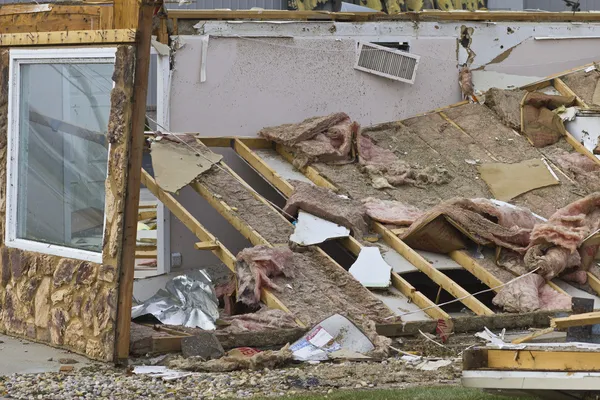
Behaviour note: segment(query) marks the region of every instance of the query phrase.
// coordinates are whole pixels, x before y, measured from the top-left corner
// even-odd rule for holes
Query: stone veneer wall
[[[119,269],[118,262],[121,249],[128,146],[131,129],[131,119],[135,58],[135,46],[122,45],[118,47],[113,78],[115,86],[111,93],[111,109],[108,130],[108,139],[110,147],[105,207],[106,225],[104,236],[102,264],[97,264],[11,248],[4,244],[6,189],[8,83],[9,49],[0,50],[0,332],[23,337],[74,351],[94,359],[110,361],[114,358]]]

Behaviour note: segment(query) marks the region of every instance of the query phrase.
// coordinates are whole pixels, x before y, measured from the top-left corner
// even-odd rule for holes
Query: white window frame
[[[24,250],[98,263],[102,263],[102,252],[96,252],[40,242],[17,237],[17,209],[20,126],[19,122],[20,106],[20,87],[21,81],[20,66],[26,64],[69,63],[115,63],[116,47],[100,47],[98,48],[77,48],[10,49],[9,80],[8,129],[7,133],[8,157],[7,167],[6,214],[5,243],[8,247],[12,247]],[[103,241],[106,222],[106,212],[104,216]],[[110,156],[110,143],[108,149],[108,159]]]

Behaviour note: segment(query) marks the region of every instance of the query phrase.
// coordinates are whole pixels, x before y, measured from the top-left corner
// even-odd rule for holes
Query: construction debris
[[[353,139],[357,134],[359,126],[356,122],[352,122],[349,116],[344,113],[336,113],[322,117],[313,117],[296,124],[286,124],[262,129],[257,135],[283,145],[295,153],[294,165],[299,168],[316,161],[335,163],[352,162],[351,148]]]
[[[369,231],[369,219],[367,216],[366,209],[361,202],[342,197],[327,189],[315,186],[304,182],[292,181],[294,188],[294,192],[290,195],[284,208],[284,212],[293,216],[297,215],[300,210],[343,226],[351,230],[352,234],[357,237],[361,237]]]
[[[132,320],[148,314],[152,315],[165,325],[180,325],[188,327],[196,327],[208,330],[216,329],[215,322],[219,318],[218,301],[211,281],[207,273],[203,269],[199,271],[177,276],[165,284],[165,289],[161,289],[153,296],[141,304],[132,308]]]
[[[388,224],[392,224],[401,226],[410,225],[416,220],[422,216],[423,212],[416,207],[408,205],[398,201],[384,200],[371,197],[362,200],[362,201],[366,208],[367,215],[373,220]]]
[[[175,193],[188,184],[221,160],[222,156],[214,153],[197,141],[195,136],[189,135],[158,135],[151,143],[152,166],[156,181],[161,188],[171,193]]]
[[[357,354],[365,356],[376,348],[373,344],[351,321],[339,314],[335,314],[318,324],[303,337],[293,344],[290,349],[293,353],[293,359],[301,361],[322,361],[335,358],[340,358],[347,354],[354,358]]]
[[[512,164],[500,163],[489,163],[478,166],[478,170],[481,176],[488,186],[495,199],[502,201],[508,201],[522,194],[532,190],[548,186],[561,184],[559,179],[544,160],[537,159],[534,159]]]
[[[290,237],[290,241],[303,246],[307,246],[321,243],[327,240],[350,236],[350,230],[347,228],[337,224],[318,217],[306,212],[299,210],[294,232]]]
[[[294,329],[299,328],[292,315],[281,310],[263,307],[256,312],[223,317],[220,321],[219,331],[225,331],[229,333],[234,333],[247,332],[251,331],[256,332],[267,331],[277,329]]]
[[[360,134],[357,141],[358,147],[359,162],[371,180],[373,187],[378,189],[391,188],[395,186],[410,185],[421,187],[428,185],[435,184],[440,185],[449,183],[452,179],[450,173],[444,167],[432,166],[423,167],[417,166],[412,166],[401,160],[391,151],[378,146],[368,137]]]
[[[386,288],[390,286],[391,274],[392,269],[390,265],[386,263],[382,257],[378,247],[363,247],[360,252],[357,259],[348,271],[356,279],[367,288]]]
[[[551,279],[566,270],[572,268],[587,270],[593,258],[587,258],[582,262],[578,249],[585,239],[600,228],[600,193],[594,193],[559,210],[551,216],[548,222],[537,224],[531,232],[531,244],[525,256],[525,264],[530,271],[539,268],[538,273],[547,279]],[[595,255],[599,247],[597,244],[590,246],[589,253]]]
[[[541,310],[571,310],[571,297],[556,291],[546,284],[546,282],[542,276],[535,274],[530,274],[519,279],[503,287],[492,300],[495,305],[502,307],[505,311],[517,313]]]
[[[199,332],[195,335],[186,337],[181,340],[181,350],[183,357],[200,357],[206,360],[219,358],[223,356],[225,352],[217,337],[211,332]]]
[[[288,277],[293,277],[292,251],[287,248],[274,248],[262,245],[245,249],[240,252],[237,257],[236,268],[236,273],[238,280],[238,285],[237,300],[251,306],[256,305],[260,302],[262,288],[268,288],[280,291],[282,289],[274,283],[270,278],[281,275]]]
[[[169,362],[169,367],[198,372],[227,372],[246,369],[253,370],[258,370],[266,368],[270,369],[283,366],[292,360],[292,352],[287,344],[280,350],[275,351],[271,350],[263,351],[254,354],[249,357],[243,352],[235,351],[230,351],[226,356],[214,360],[206,361],[199,357],[181,358],[177,358]]]

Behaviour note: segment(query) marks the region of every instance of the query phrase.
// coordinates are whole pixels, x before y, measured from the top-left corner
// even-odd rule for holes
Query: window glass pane
[[[35,241],[98,252],[102,249],[104,218],[105,181],[107,174],[108,143],[106,137],[110,107],[110,95],[114,67],[112,63],[72,63],[20,64],[19,141],[17,209],[17,237]]]

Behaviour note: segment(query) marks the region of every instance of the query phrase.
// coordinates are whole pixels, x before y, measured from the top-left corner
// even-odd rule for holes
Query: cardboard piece
[[[512,164],[498,163],[489,163],[478,166],[479,173],[496,199],[503,201],[508,201],[522,194],[535,189],[559,184],[560,182],[556,175],[544,161],[539,159],[533,159]]]
[[[350,230],[345,227],[316,216],[299,209],[298,216],[294,231],[289,240],[303,246],[307,246],[321,243],[331,239],[346,237],[350,236]]]
[[[355,262],[348,271],[352,276],[367,288],[386,288],[390,286],[391,280],[391,275],[392,267],[386,263],[381,255],[379,248],[375,247],[363,247],[360,252]]]
[[[460,231],[455,228],[442,214],[433,214],[428,218],[421,222],[419,227],[411,232],[409,235],[402,238],[403,241],[412,248],[415,249],[445,254],[455,250],[460,250],[466,248],[467,244]]]
[[[213,164],[218,163],[222,158],[222,156],[214,153],[207,149],[193,148],[183,143],[175,143],[169,140],[152,141],[151,148],[152,165],[154,172],[154,176],[157,183],[162,189],[168,192],[175,193],[182,188],[194,180],[200,175],[211,168]]]

